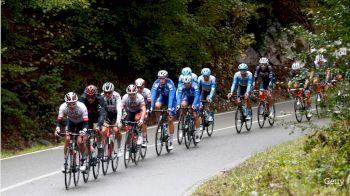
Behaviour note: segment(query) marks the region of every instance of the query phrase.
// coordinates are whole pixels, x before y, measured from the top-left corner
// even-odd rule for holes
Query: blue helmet
[[[192,73],[192,72],[191,68],[187,67],[186,67],[182,69],[181,74],[185,76],[187,75],[191,75]]]
[[[187,75],[183,77],[182,78],[182,82],[185,84],[191,83],[192,81],[192,76],[191,75]]]
[[[248,65],[244,63],[242,63],[238,65],[238,69],[241,70],[248,70]]]
[[[210,76],[211,72],[209,68],[203,68],[201,72],[202,75],[205,76]]]

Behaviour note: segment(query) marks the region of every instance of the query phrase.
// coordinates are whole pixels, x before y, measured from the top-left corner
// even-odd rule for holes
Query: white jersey
[[[131,112],[135,112],[141,110],[141,107],[146,105],[145,104],[144,98],[141,94],[137,93],[135,99],[131,99],[128,94],[125,94],[122,99],[122,107],[126,109]]]
[[[67,105],[67,103],[62,103],[59,109],[58,120],[63,120],[64,117],[68,117],[66,118],[76,124],[79,123],[84,122],[88,122],[88,112],[86,107],[82,102],[78,101],[77,100],[75,110],[70,110]]]
[[[198,83],[202,88],[202,90],[207,91],[211,91],[212,88],[216,89],[215,88],[216,82],[216,78],[212,75],[209,76],[209,80],[207,81],[205,81],[203,75],[201,75],[201,77],[200,75],[198,79]]]
[[[104,94],[105,93],[101,93],[101,94],[104,98],[106,111],[108,113],[117,113],[117,121],[115,122],[119,122],[121,121],[122,109],[121,97],[120,94],[115,91],[113,91],[113,94],[111,98],[107,98]]]
[[[151,102],[151,91],[147,88],[143,88],[143,89],[141,93],[144,98],[146,105]]]

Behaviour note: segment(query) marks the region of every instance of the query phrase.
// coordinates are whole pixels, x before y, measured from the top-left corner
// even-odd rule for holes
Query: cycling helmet
[[[67,103],[77,102],[78,100],[78,95],[77,97],[76,93],[72,92],[68,92],[65,96],[64,101],[65,99],[66,104]]]
[[[202,75],[205,76],[210,76],[211,72],[209,68],[203,68],[201,72]]]
[[[89,96],[94,96],[98,94],[97,87],[93,85],[90,85],[86,87],[84,93],[85,93]]]
[[[190,83],[192,80],[192,76],[191,75],[187,75],[183,77],[182,78],[182,82],[185,84]]]
[[[168,76],[168,72],[165,70],[160,70],[158,73],[158,78],[167,78]]]
[[[104,92],[109,92],[114,91],[114,87],[113,83],[109,82],[107,82],[103,84],[102,89]]]
[[[129,94],[136,94],[137,93],[137,89],[135,85],[133,84],[132,84],[128,85],[128,87],[126,89],[126,93]]]
[[[238,69],[241,70],[247,70],[248,69],[248,65],[244,63],[242,63],[238,65]]]
[[[269,61],[266,57],[262,57],[261,59],[260,57],[259,63],[262,64],[268,64],[269,62]]]
[[[139,78],[135,80],[135,85],[138,87],[142,87],[145,83],[145,81],[141,78]]]
[[[186,67],[182,69],[181,74],[185,76],[187,75],[191,75],[192,73],[192,72],[191,68],[187,67]]]
[[[292,64],[292,70],[299,70],[301,67],[299,63],[297,62],[296,62]]]

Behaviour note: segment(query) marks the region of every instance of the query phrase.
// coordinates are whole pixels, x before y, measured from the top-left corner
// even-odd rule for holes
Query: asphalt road
[[[157,157],[154,146],[154,136],[155,128],[149,128],[149,146],[146,158],[135,167],[132,162],[126,170],[121,159],[119,164],[116,174],[109,169],[107,176],[103,176],[101,171],[99,178],[95,181],[91,174],[88,183],[84,183],[81,176],[78,186],[65,191],[64,180],[64,175],[59,171],[63,163],[63,148],[61,147],[1,160],[1,195],[51,195],[97,195],[101,194],[122,195],[188,195],[194,187],[207,178],[236,165],[248,157],[275,145],[292,140],[305,134],[305,132],[297,131],[290,135],[293,125],[284,126],[281,122],[296,122],[293,111],[293,101],[276,103],[276,115],[279,121],[272,127],[266,126],[260,130],[256,121],[256,108],[252,109],[254,117],[252,130],[248,133],[243,126],[242,133],[237,134],[234,125],[234,112],[229,112],[216,115],[215,130],[211,138],[205,134],[198,146],[187,149],[184,144],[174,146],[174,150],[169,153],[162,152],[161,156]],[[324,119],[316,119],[315,114],[312,122],[320,126],[326,125],[329,121]],[[305,124],[305,117],[303,123]]]

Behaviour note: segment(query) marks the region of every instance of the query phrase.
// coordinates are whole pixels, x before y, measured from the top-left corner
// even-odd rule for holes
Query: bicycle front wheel
[[[183,115],[181,115],[179,120],[178,122],[177,137],[177,141],[179,145],[181,145],[184,138],[183,135],[184,119]]]
[[[272,106],[273,113],[273,117],[272,118],[268,118],[268,119],[270,126],[273,126],[275,121],[275,115],[276,109],[275,111],[275,106],[274,101],[271,107],[270,105],[270,109]]]
[[[185,129],[183,134],[185,139],[185,145],[187,149],[189,149],[191,141],[190,124],[189,119],[186,119],[185,121],[185,125],[186,129]]]
[[[202,139],[204,130],[205,130],[207,126],[205,125],[207,125],[206,122],[207,124],[206,119],[205,112],[204,111],[200,113],[202,114],[200,115],[201,119],[201,123],[200,128],[201,126],[200,135],[200,139]]]
[[[131,150],[132,146],[131,141],[132,143],[131,133],[128,133],[127,137],[125,141],[124,150],[124,164],[125,168],[128,168],[131,158]],[[129,132],[131,131],[130,129]]]
[[[303,109],[303,105],[301,100],[300,97],[296,97],[294,103],[294,107],[295,115],[297,122],[301,122],[302,121],[303,111],[302,113]]]
[[[214,118],[214,114],[213,113],[209,114],[212,115],[212,121],[210,122],[206,122],[207,127],[206,125],[207,134],[210,138],[211,137],[214,130],[214,121],[215,123]]]
[[[244,118],[243,115],[242,109],[241,108],[237,108],[235,116],[235,125],[237,133],[240,133],[242,129],[243,123],[242,119]]]
[[[109,140],[108,136],[105,140],[105,143],[103,147],[103,152],[102,165],[102,169],[103,175],[106,175],[108,170],[109,162]]]
[[[74,185],[77,186],[79,181],[80,176],[80,172],[79,167],[81,164],[80,165],[81,159],[81,152],[80,154],[79,150],[73,150],[73,175]]]
[[[65,184],[66,190],[68,190],[70,185],[71,179],[72,170],[73,166],[73,156],[70,150],[68,150],[65,160],[64,166],[65,172],[64,171],[65,177]]]
[[[258,123],[260,128],[263,128],[264,127],[265,119],[265,104],[262,102],[260,102],[257,110]]]
[[[111,149],[113,149],[111,153],[111,158],[112,168],[113,172],[116,172],[118,165],[119,160],[118,153],[119,148],[118,147],[118,143],[117,145],[115,139],[112,139],[110,146]]]
[[[162,130],[162,125],[159,121],[157,128],[155,136],[155,142],[156,152],[158,156],[160,156],[162,149],[163,145]]]
[[[92,160],[91,156],[92,158],[92,156],[90,152],[89,153],[87,157],[85,162],[86,170],[82,172],[83,175],[83,179],[86,184],[89,178],[90,170],[90,163]]]
[[[145,159],[147,151],[147,144],[145,147],[141,147],[140,152],[140,157],[141,155],[142,160]],[[148,140],[146,135],[146,143],[148,143]]]

